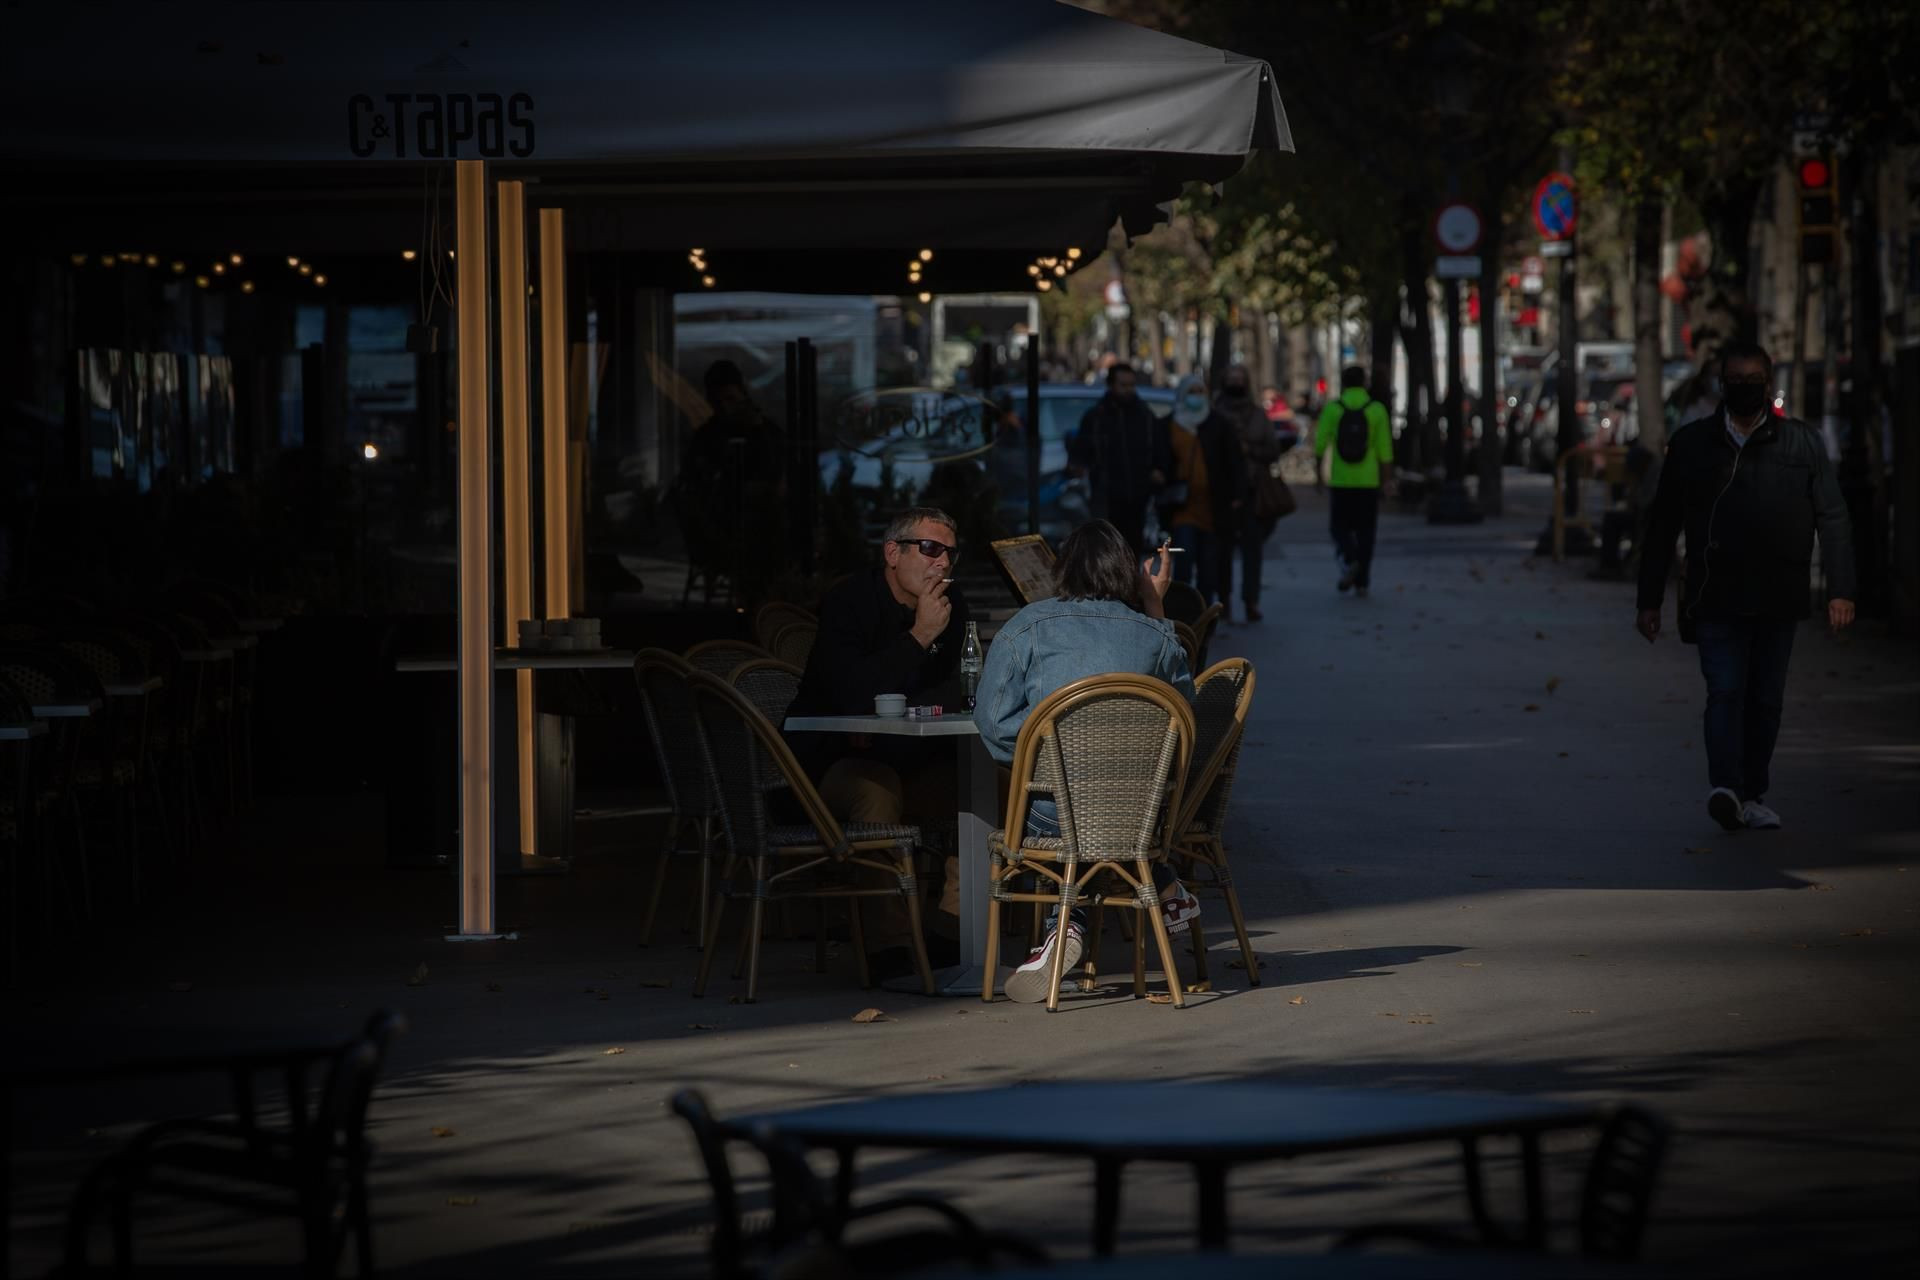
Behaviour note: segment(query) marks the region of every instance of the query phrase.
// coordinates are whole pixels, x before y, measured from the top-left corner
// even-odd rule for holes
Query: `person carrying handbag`
[[[1234,365],[1224,374],[1221,391],[1214,403],[1214,411],[1232,425],[1245,459],[1249,496],[1237,540],[1241,563],[1241,596],[1247,622],[1259,622],[1264,617],[1259,608],[1264,548],[1278,521],[1297,509],[1292,493],[1276,469],[1283,451],[1278,430],[1261,404],[1250,392],[1250,379],[1244,366]],[[1230,596],[1232,547],[1223,552],[1223,597]]]
[[[1162,527],[1184,551],[1175,562],[1177,579],[1196,586],[1206,603],[1230,599],[1232,556],[1248,493],[1247,471],[1236,432],[1229,420],[1212,409],[1203,379],[1192,374],[1180,383],[1171,420],[1161,424],[1163,445],[1155,451],[1161,464],[1153,476]]]

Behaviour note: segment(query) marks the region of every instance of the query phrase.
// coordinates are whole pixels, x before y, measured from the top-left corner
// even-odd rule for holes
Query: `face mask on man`
[[[1767,388],[1765,382],[1745,381],[1727,382],[1724,391],[1727,408],[1736,417],[1749,418],[1762,412],[1768,404]]]
[[[1196,394],[1189,394],[1182,398],[1181,405],[1190,413],[1204,413],[1207,407],[1207,402],[1204,396]]]

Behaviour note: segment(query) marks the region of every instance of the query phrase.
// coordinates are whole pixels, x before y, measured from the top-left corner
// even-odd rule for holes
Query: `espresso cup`
[[[895,693],[877,695],[874,700],[874,709],[877,716],[888,718],[899,718],[905,716],[907,703],[906,695]]]

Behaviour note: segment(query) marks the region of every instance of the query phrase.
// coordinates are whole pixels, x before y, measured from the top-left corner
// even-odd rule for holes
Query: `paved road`
[[[759,1005],[687,998],[694,954],[670,934],[649,951],[636,949],[641,833],[598,829],[575,876],[508,883],[501,918],[524,929],[519,943],[454,948],[436,940],[452,912],[447,881],[380,868],[378,810],[337,796],[265,812],[231,874],[133,940],[122,964],[68,974],[7,998],[13,1026],[114,1029],[128,1041],[210,1040],[241,1026],[345,1026],[379,1003],[407,1008],[416,1024],[376,1105],[382,1258],[402,1275],[627,1274],[697,1274],[705,1193],[690,1145],[663,1107],[673,1087],[696,1081],[730,1112],[867,1094],[1099,1075],[1485,1089],[1646,1102],[1681,1127],[1649,1245],[1653,1256],[1706,1272],[1891,1274],[1913,1252],[1920,1173],[1915,930],[1920,886],[1920,664],[1869,628],[1846,645],[1803,629],[1772,797],[1788,829],[1727,836],[1706,819],[1693,652],[1667,639],[1651,649],[1632,635],[1630,590],[1527,557],[1543,501],[1537,482],[1518,481],[1516,502],[1532,512],[1476,528],[1443,530],[1389,515],[1372,599],[1339,597],[1312,495],[1271,548],[1266,624],[1224,631],[1215,652],[1252,655],[1261,680],[1230,833],[1266,985],[1238,984],[1216,927],[1216,993],[1183,1012],[1120,998],[1074,1002],[1065,1011],[861,993],[843,954],[833,975],[813,975],[807,941],[772,944]],[[1427,1151],[1248,1171],[1234,1180],[1239,1248],[1321,1248],[1328,1225],[1411,1215],[1458,1222],[1462,1209],[1447,1152]],[[46,1257],[68,1178],[134,1122],[196,1103],[179,1094],[73,1092],[31,1107],[16,1175],[23,1251]],[[872,1185],[937,1189],[1009,1228],[1053,1236],[1088,1213],[1086,1172],[1048,1162],[878,1160]],[[1191,1188],[1173,1173],[1148,1169],[1128,1183],[1123,1248],[1181,1247],[1191,1226]],[[232,1256],[286,1256],[288,1237],[226,1235]],[[196,1244],[208,1221],[181,1217],[148,1257]],[[1555,1181],[1564,1218],[1581,1146],[1572,1144]],[[1172,1115],[1088,1119],[1177,1129]],[[851,1023],[870,1004],[892,1021]]]

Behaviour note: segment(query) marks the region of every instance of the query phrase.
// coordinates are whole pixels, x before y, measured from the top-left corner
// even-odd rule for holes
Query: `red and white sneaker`
[[[1043,1002],[1047,999],[1050,986],[1054,947],[1060,935],[1057,929],[1048,936],[1043,945],[1032,950],[1026,962],[1019,966],[1007,979],[1004,989],[1009,1000],[1028,1003]],[[1070,922],[1067,928],[1063,974],[1073,972],[1080,962],[1084,947],[1081,927]]]
[[[1167,929],[1171,931],[1198,919],[1200,915],[1200,904],[1196,896],[1191,893],[1179,882],[1175,881],[1161,896],[1161,911]]]

